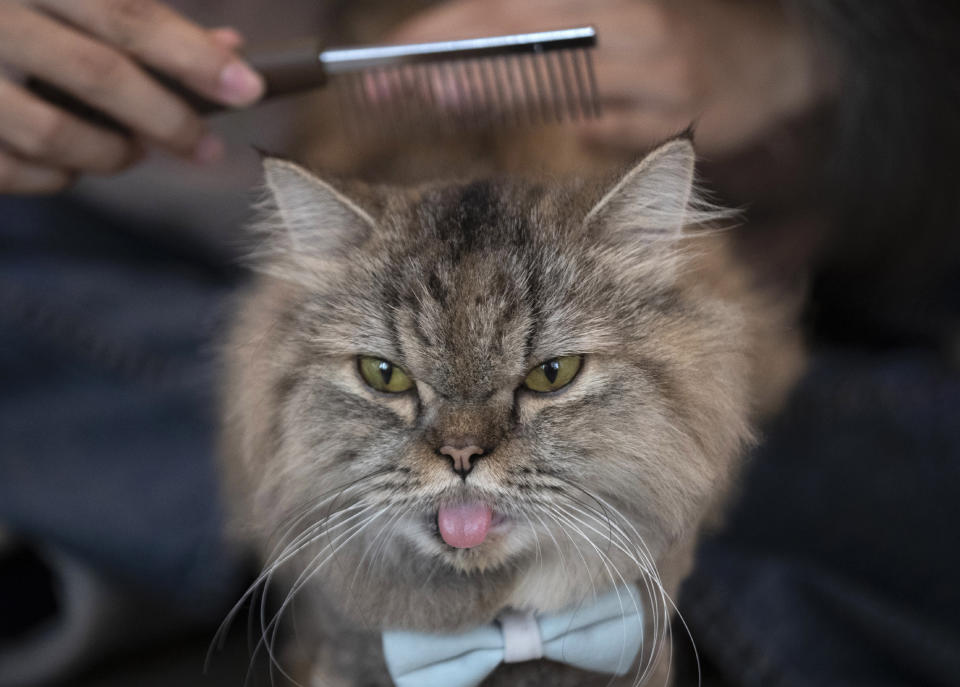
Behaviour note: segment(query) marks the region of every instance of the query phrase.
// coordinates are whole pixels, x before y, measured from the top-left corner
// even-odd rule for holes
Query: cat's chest
[[[505,605],[516,609],[531,610],[538,613],[555,612],[580,602],[585,594],[602,591],[606,586],[602,581],[607,579],[604,571],[587,567],[578,559],[577,561],[551,560],[530,566],[519,578]]]

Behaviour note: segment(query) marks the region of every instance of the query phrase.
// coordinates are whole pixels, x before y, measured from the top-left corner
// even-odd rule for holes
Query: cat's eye
[[[373,388],[384,393],[400,393],[413,388],[413,381],[402,368],[386,360],[370,356],[360,356],[358,360],[358,366],[361,376]]]
[[[582,356],[563,356],[546,361],[533,368],[528,374],[524,381],[524,386],[533,391],[543,393],[555,391],[568,385],[576,376],[582,366]]]

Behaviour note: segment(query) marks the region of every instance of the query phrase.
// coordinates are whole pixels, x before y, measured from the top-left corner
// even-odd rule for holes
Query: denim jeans
[[[221,515],[214,470],[215,411],[214,345],[239,274],[227,264],[186,247],[135,234],[122,225],[68,199],[24,199],[0,197],[0,498],[0,525],[29,545],[52,546],[116,580],[197,618],[218,616],[238,583],[238,564],[223,545]],[[17,592],[2,588],[0,596]]]
[[[697,568],[684,587],[681,607],[716,684],[772,687],[960,685],[960,536],[960,370],[932,349],[900,347],[879,351],[821,346],[784,413],[767,429],[765,441],[750,461],[745,486],[724,530],[701,544]]]

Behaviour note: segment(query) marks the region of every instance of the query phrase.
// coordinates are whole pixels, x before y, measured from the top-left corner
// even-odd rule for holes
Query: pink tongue
[[[448,545],[457,548],[470,548],[480,544],[485,540],[490,527],[492,516],[492,510],[486,505],[479,503],[468,503],[455,506],[440,506],[438,514],[438,525],[441,536]]]

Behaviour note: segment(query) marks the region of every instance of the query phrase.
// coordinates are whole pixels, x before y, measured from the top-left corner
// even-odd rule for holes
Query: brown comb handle
[[[272,46],[265,46],[246,55],[247,62],[264,77],[266,84],[264,99],[300,92],[324,85],[327,78],[319,58],[321,50],[316,39],[302,39]],[[28,89],[49,102],[92,124],[128,135],[131,133],[129,128],[112,117],[69,93],[40,79],[31,78],[25,83]],[[205,115],[227,110],[228,106],[204,98],[171,77],[148,68],[144,68],[156,81],[188,103],[198,114]]]

